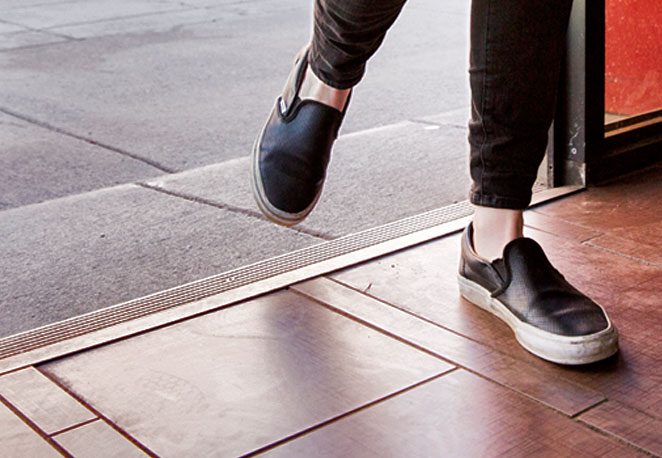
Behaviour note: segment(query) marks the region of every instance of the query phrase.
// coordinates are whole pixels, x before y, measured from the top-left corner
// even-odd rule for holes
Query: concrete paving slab
[[[1,105],[59,127],[132,152],[178,170],[219,162],[246,153],[282,85],[282,80],[272,76],[278,67],[278,74],[285,76],[295,52],[307,38],[307,11],[297,15],[282,13],[269,17],[236,19],[227,22],[178,27],[166,32],[143,32],[72,42],[64,46],[41,47],[0,56],[0,67],[5,79],[0,90]],[[271,36],[277,33],[279,37],[277,46]]]
[[[213,6],[207,7],[199,7],[126,17],[119,17],[101,21],[86,22],[78,24],[60,26],[49,29],[51,31],[65,34],[79,39],[131,33],[158,32],[165,32],[184,25],[218,22],[222,24],[234,18],[245,21],[246,17],[268,16],[279,10],[294,10],[298,8],[289,2],[275,2],[270,0],[246,1],[226,0],[213,2]]]
[[[13,110],[143,156],[177,170],[184,170],[246,155],[288,73],[293,55],[309,37],[310,5],[290,0],[285,2],[241,2],[240,6],[209,8],[206,22],[197,23],[197,10],[129,18],[90,24],[78,30],[61,28],[56,30],[88,36],[96,26],[101,34],[118,33],[59,45],[20,50],[0,56],[0,66],[4,79],[0,92],[0,104]],[[368,76],[356,91],[342,132],[350,132],[468,106],[466,15],[455,1],[422,0],[408,4],[382,48],[369,64]]]
[[[0,20],[40,29],[45,28],[50,28],[68,24],[96,22],[119,17],[129,17],[142,14],[153,14],[164,11],[186,9],[191,7],[183,6],[175,0],[114,0],[110,2],[102,0],[80,0],[82,1],[64,2],[38,3],[33,5],[8,9],[0,7]]]
[[[0,142],[2,149],[0,156],[0,210],[44,201],[68,195],[75,194],[159,175],[163,172],[148,164],[99,147],[86,142],[68,137],[5,114],[0,112]]]
[[[327,183],[317,207],[301,226],[331,237],[336,237],[372,227],[466,199],[469,187],[466,129],[405,122],[391,126],[341,136],[337,142],[329,169]],[[147,183],[170,191],[198,197],[221,204],[227,204],[252,211],[259,212],[251,194],[249,178],[249,159],[245,157],[224,163],[169,176],[163,176]]]
[[[215,274],[315,243],[320,240],[257,219],[167,195],[133,185],[125,185],[0,212],[0,300],[0,337],[6,336]]]
[[[468,81],[469,31],[469,14],[470,2],[460,2],[452,0],[418,0],[407,2],[400,16],[388,33],[382,46],[369,62],[364,80],[356,89],[348,115],[346,132],[354,131],[440,113],[470,106],[470,93]]]

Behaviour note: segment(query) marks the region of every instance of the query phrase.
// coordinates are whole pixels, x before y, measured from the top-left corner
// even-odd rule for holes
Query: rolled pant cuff
[[[470,194],[470,202],[475,205],[479,206],[497,208],[519,210],[524,210],[529,206],[531,199],[531,195],[525,198],[516,198],[492,195],[483,194],[472,192]]]
[[[364,72],[357,75],[349,75],[343,74],[334,79],[331,75],[332,72],[325,71],[329,67],[319,60],[322,59],[315,55],[312,48],[308,58],[308,63],[312,71],[318,79],[327,85],[336,89],[342,90],[349,89],[357,85],[362,79]]]

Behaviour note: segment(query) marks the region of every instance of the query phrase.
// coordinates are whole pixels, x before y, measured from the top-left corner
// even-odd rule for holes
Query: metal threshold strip
[[[473,208],[465,201],[311,246],[206,278],[55,323],[0,339],[0,374],[123,338],[219,309],[283,287],[372,259],[461,230],[467,225]],[[545,190],[534,194],[533,206],[577,191],[581,187],[573,186]]]

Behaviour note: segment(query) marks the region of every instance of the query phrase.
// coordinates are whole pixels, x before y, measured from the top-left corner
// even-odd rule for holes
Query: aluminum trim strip
[[[122,338],[218,309],[286,286],[381,256],[461,230],[467,224],[473,211],[468,201],[458,203],[318,244],[186,284],[0,339],[0,374],[9,371]],[[575,186],[545,190],[534,195],[533,205],[581,190]]]

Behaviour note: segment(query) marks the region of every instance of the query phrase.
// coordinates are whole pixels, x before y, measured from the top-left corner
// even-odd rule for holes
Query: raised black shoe
[[[495,315],[508,324],[514,332],[517,340],[528,351],[542,358],[556,363],[573,365],[590,363],[604,359],[616,353],[618,349],[618,334],[603,308],[571,285],[551,264],[539,244],[532,239],[523,237],[512,241],[506,245],[502,258],[490,262],[479,256],[473,249],[473,228],[470,224],[463,234],[458,282],[461,295],[474,304]]]
[[[299,223],[312,211],[321,194],[332,149],[345,113],[348,101],[343,112],[319,102],[298,97],[307,66],[308,49],[304,48],[298,55],[282,95],[278,97],[268,119],[253,146],[251,166],[252,187],[254,196],[260,210],[272,221],[282,225],[289,226]]]

